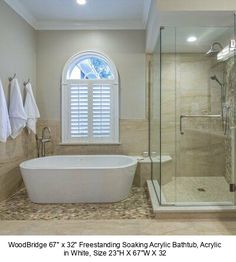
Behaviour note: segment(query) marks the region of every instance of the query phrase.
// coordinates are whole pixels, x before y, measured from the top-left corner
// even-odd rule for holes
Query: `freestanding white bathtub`
[[[133,157],[117,155],[77,155],[75,156],[52,156],[34,159],[26,161],[20,164],[20,169],[30,200],[35,203],[93,203],[116,202],[125,199],[128,195],[131,188],[137,164],[137,159]]]

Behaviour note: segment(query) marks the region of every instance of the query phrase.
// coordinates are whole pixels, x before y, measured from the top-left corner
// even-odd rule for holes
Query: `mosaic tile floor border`
[[[65,220],[110,219],[141,219],[154,218],[152,211],[151,204],[147,196],[147,189],[135,187],[132,187],[128,198],[122,201],[116,203],[92,204],[35,204],[30,201],[27,195],[26,189],[22,189],[10,198],[0,203],[0,220]]]

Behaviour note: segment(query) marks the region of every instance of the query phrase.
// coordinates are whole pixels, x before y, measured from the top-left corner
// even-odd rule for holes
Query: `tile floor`
[[[214,177],[208,176],[210,177],[178,177],[170,182],[162,186],[163,193],[165,197],[166,203],[178,202],[182,203],[205,202],[211,202],[222,203],[224,202],[233,203],[234,199],[234,193],[229,191],[229,185],[226,181],[224,177]]]
[[[143,188],[132,187],[129,197],[121,202],[104,204],[35,204],[30,201],[28,197],[25,189],[23,189],[7,200],[0,203],[0,220],[77,220],[100,219],[138,219],[153,218],[151,206],[147,196],[147,190]]]
[[[0,235],[236,235],[236,219],[179,219],[175,217],[171,219],[166,218],[162,219],[154,217],[151,211],[151,206],[147,196],[147,191],[142,188],[133,187],[128,198],[118,203],[108,204],[35,204],[31,203],[24,188],[12,197],[0,203]]]

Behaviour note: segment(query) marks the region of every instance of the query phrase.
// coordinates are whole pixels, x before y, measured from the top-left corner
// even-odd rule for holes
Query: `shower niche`
[[[236,77],[234,37],[234,27],[163,27],[160,32],[160,36],[151,62],[151,85],[150,140],[150,154],[152,161],[152,183],[157,197],[161,206],[235,206],[235,129],[236,125],[235,110],[235,89]],[[154,161],[156,153],[160,156],[160,161]],[[170,161],[164,162],[165,156],[169,156]]]

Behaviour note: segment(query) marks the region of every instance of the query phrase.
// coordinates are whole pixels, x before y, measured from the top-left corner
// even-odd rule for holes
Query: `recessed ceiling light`
[[[85,5],[86,4],[86,0],[77,0],[77,3],[80,5]]]
[[[187,38],[187,42],[195,42],[197,39],[197,37],[193,36],[191,36]]]

